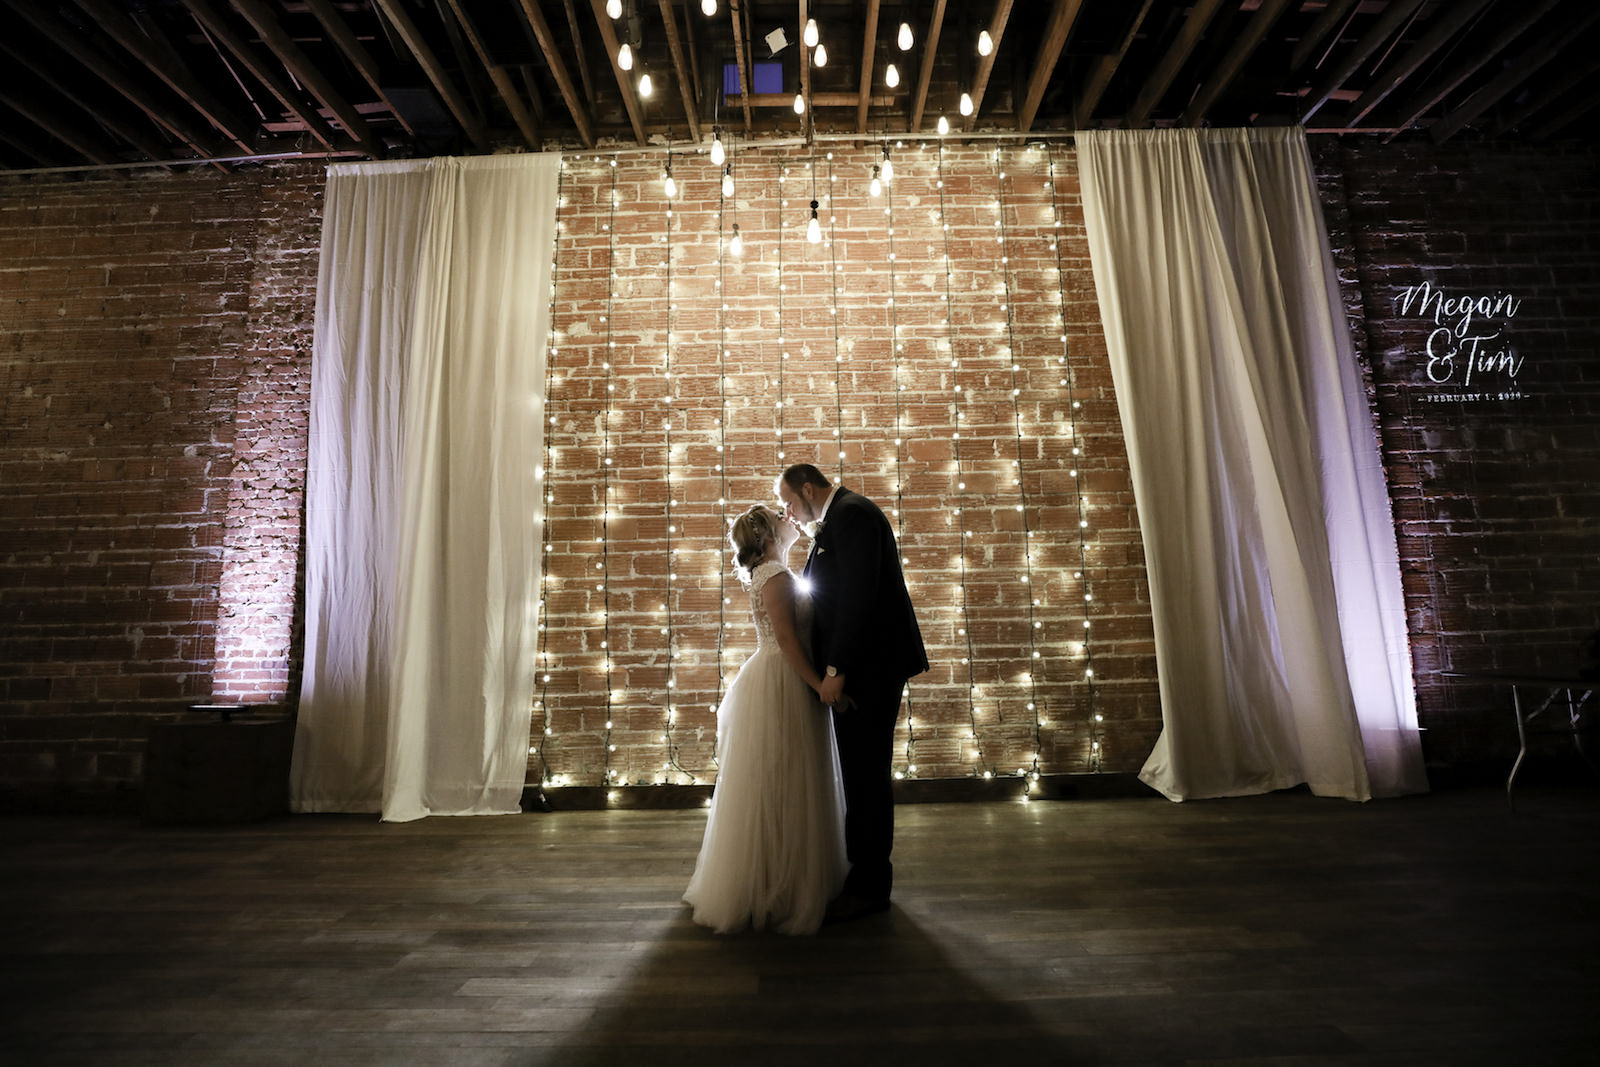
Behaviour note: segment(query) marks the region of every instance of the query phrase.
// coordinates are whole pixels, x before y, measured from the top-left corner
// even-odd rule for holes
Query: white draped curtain
[[[291,778],[291,805],[296,811],[379,812],[389,821],[430,815],[516,813],[525,778],[532,699],[540,505],[536,476],[543,439],[542,401],[559,162],[553,154],[336,165],[328,170],[314,337],[306,518],[305,661]]]
[[[1140,777],[1173,800],[1259,793],[1305,783],[1317,794],[1357,799],[1426,791],[1391,511],[1368,403],[1353,353],[1302,129],[1086,131],[1076,135],[1087,235],[1147,558],[1164,729]]]

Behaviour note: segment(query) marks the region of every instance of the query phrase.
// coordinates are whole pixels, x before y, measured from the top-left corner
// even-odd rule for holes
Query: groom
[[[827,919],[837,922],[888,909],[892,877],[893,801],[891,783],[893,735],[906,680],[929,669],[924,647],[902,572],[899,553],[889,521],[875,503],[841,486],[833,486],[813,464],[796,464],[786,469],[774,485],[788,521],[797,526],[811,525],[812,543],[803,574],[810,584],[813,607],[812,657],[823,682],[818,694],[833,713],[846,805],[845,832],[850,871],[840,896],[829,905]]]

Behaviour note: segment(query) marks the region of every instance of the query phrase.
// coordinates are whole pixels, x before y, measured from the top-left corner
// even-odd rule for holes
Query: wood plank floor
[[[703,810],[580,812],[383,825],[364,817],[299,817],[234,828],[158,828],[119,818],[20,817],[1,820],[0,1062],[34,1064],[588,1064],[1098,1064],[1594,1064],[1600,1033],[1600,789],[1529,790],[1514,816],[1495,790],[1467,790],[1361,805],[1297,794],[1174,805],[1158,799],[909,805],[899,808],[896,905],[889,913],[800,940],[768,935],[717,937],[692,925],[679,901],[703,829]]]

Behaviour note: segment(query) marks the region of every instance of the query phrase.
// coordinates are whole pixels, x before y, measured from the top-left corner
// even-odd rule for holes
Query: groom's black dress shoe
[[[885,911],[889,908],[889,900],[885,898],[870,898],[846,894],[842,894],[829,903],[823,921],[828,924],[849,921]]]

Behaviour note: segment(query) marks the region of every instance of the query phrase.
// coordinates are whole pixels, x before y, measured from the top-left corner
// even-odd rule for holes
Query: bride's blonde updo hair
[[[778,525],[782,520],[773,509],[765,505],[754,505],[729,522],[729,541],[733,551],[733,562],[735,573],[742,583],[748,586],[753,568],[765,555],[770,545],[777,540],[779,533]]]

